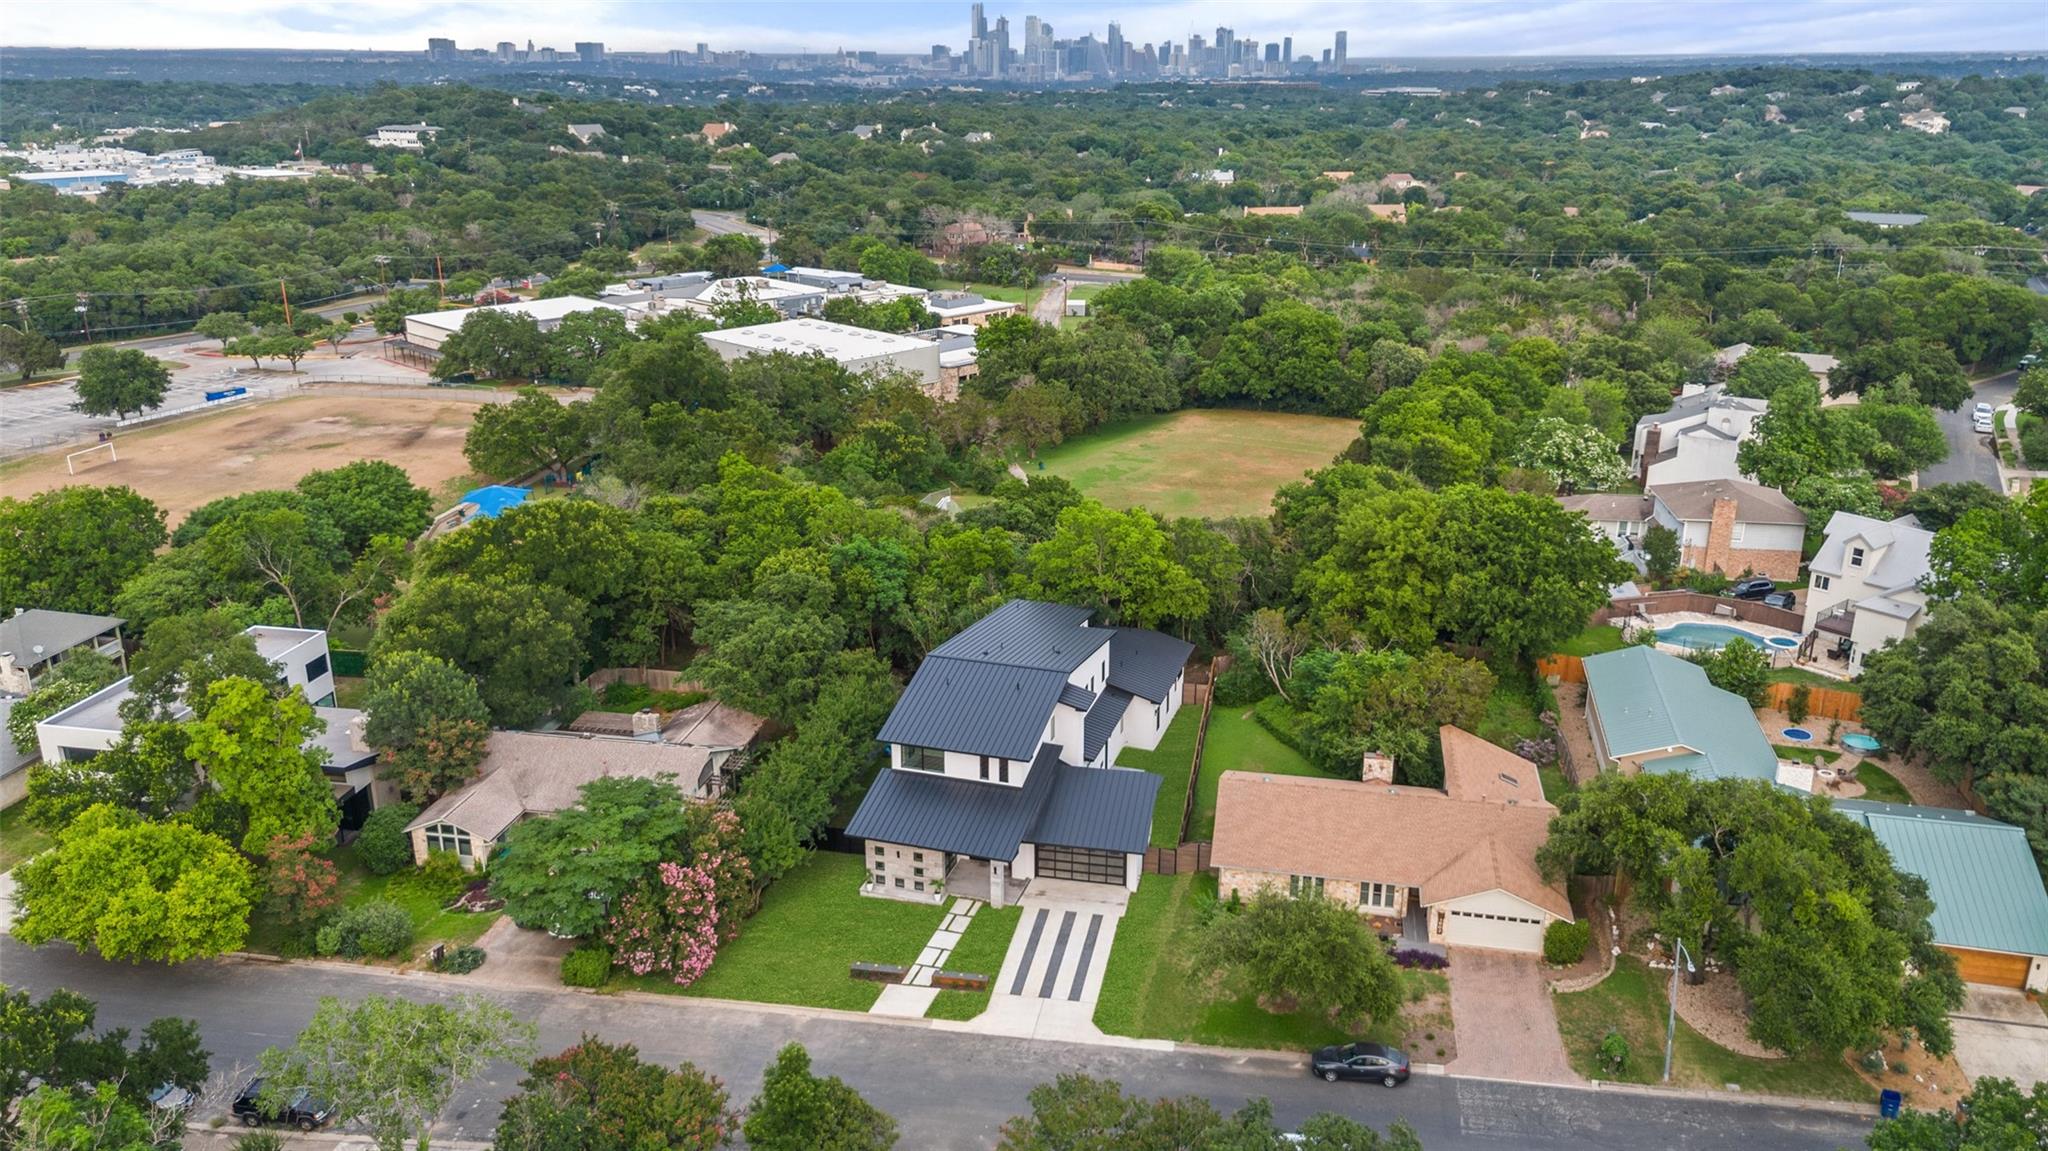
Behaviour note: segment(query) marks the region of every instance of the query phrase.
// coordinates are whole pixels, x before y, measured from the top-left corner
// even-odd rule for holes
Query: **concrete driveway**
[[[2036,1082],[2048,1081],[2048,1012],[2016,990],[1967,983],[1965,1003],[1951,1018],[1955,1036],[1955,1055],[1965,1074],[1974,1080],[1988,1075],[2011,1079],[2025,1092]]]
[[[1458,1055],[1447,1067],[1452,1074],[1525,1081],[1574,1084],[1581,1081],[1566,1059],[1542,962],[1539,957],[1484,949],[1452,948],[1449,972],[1452,1011]]]
[[[1974,403],[1989,402],[1994,408],[2010,401],[2016,390],[2017,372],[2008,372],[1976,383],[1974,397],[1952,412],[1935,409],[1934,413],[1948,441],[1949,454],[1944,460],[1921,471],[1917,478],[1921,487],[1950,482],[1977,482],[1996,491],[2002,491],[1996,456],[1986,444],[1986,436],[1975,432],[1972,425]]]

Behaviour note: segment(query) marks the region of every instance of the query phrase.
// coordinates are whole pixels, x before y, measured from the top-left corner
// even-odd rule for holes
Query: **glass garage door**
[[[1036,875],[1047,878],[1122,885],[1126,882],[1126,866],[1124,853],[1118,852],[1062,847],[1041,844],[1036,847]]]

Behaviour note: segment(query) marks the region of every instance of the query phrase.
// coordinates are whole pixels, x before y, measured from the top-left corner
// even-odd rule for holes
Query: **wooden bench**
[[[889,984],[901,984],[909,971],[906,967],[894,965],[856,962],[850,965],[850,977],[854,979]]]
[[[987,990],[991,982],[991,976],[982,974],[940,971],[933,974],[931,985],[936,988],[963,991],[980,991]]]

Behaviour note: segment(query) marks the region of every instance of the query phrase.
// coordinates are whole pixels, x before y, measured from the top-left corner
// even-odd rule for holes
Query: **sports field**
[[[1046,472],[1066,477],[1085,494],[1119,509],[1140,506],[1171,517],[1196,516],[1216,518],[1267,513],[1276,489],[1328,464],[1359,432],[1356,420],[1295,414],[1234,410],[1192,409],[1120,423],[1074,439],[1041,453]],[[1036,473],[1036,463],[1026,462],[1026,472]]]
[[[474,412],[488,394],[448,390],[432,396],[310,395],[257,403],[116,435],[117,462],[97,453],[77,461],[77,475],[68,475],[63,451],[17,461],[0,468],[0,492],[17,497],[72,484],[129,485],[164,508],[174,528],[190,510],[221,496],[291,486],[305,473],[368,458],[386,460],[404,468],[415,483],[435,493],[438,509],[462,489],[469,470],[461,449]]]

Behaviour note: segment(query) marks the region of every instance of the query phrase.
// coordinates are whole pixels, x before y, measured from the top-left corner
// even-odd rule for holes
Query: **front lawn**
[[[373,875],[362,865],[352,844],[330,853],[340,879],[341,907],[351,907],[375,899],[385,899],[402,907],[411,916],[415,933],[413,955],[423,954],[435,943],[455,945],[474,943],[500,917],[498,912],[473,913],[445,910],[455,895],[421,883],[417,869],[409,868],[388,876]],[[246,951],[292,956],[306,954],[306,940],[298,937],[261,908],[251,916]]]
[[[1128,747],[1118,754],[1116,761],[1119,766],[1148,771],[1162,778],[1156,797],[1151,830],[1151,844],[1157,847],[1175,847],[1180,841],[1180,822],[1193,763],[1194,748],[1201,719],[1201,708],[1190,705],[1181,708],[1162,736],[1158,747],[1150,752]]]
[[[1117,927],[1094,1018],[1097,1027],[1109,1034],[1244,1048],[1305,1050],[1359,1038],[1398,1043],[1404,1031],[1400,1020],[1381,1021],[1353,1035],[1307,1009],[1283,1015],[1267,1012],[1250,997],[1210,1000],[1202,994],[1203,978],[1189,975],[1182,962],[1193,946],[1205,907],[1214,905],[1218,889],[1213,875],[1197,874],[1176,876],[1145,875]],[[1415,1003],[1444,986],[1441,973],[1403,971],[1404,1000]]]
[[[0,872],[5,872],[52,845],[55,839],[29,823],[25,819],[26,802],[0,810]]]
[[[615,971],[611,986],[665,993],[863,1011],[872,1006],[884,985],[851,979],[848,968],[856,961],[910,966],[943,919],[945,904],[917,904],[861,895],[858,890],[866,874],[864,858],[857,855],[820,852],[766,889],[760,909],[746,921],[738,938],[721,949],[710,970],[694,984],[680,989],[662,975],[638,977]]]
[[[1915,802],[1910,792],[1899,780],[1884,769],[1867,760],[1856,767],[1856,778],[1866,791],[1860,798],[1868,801],[1901,804],[1911,804]]]
[[[1619,650],[1624,644],[1621,628],[1610,624],[1594,624],[1586,628],[1576,636],[1558,647],[1556,653],[1584,657]]]
[[[989,976],[989,987],[979,992],[941,990],[926,1012],[927,1019],[969,1020],[979,1016],[988,1006],[1006,953],[1022,916],[1022,906],[1013,904],[999,909],[984,905],[975,915],[958,945],[943,965],[943,970],[956,973],[983,974]]]
[[[1608,978],[1587,991],[1554,996],[1557,1018],[1568,1056],[1575,1070],[1586,1077],[1647,1084],[1661,1080],[1669,973],[1652,971],[1639,959],[1624,956]],[[1811,1055],[1769,1061],[1740,1055],[1712,1043],[1680,1019],[1677,1024],[1673,1084],[1721,1090],[1732,1085],[1745,1092],[1838,1099],[1869,1102],[1873,1091],[1841,1056]],[[1603,1070],[1595,1059],[1596,1048],[1611,1030],[1620,1033],[1627,1042],[1630,1060],[1622,1071]]]
[[[1212,708],[1208,734],[1206,738],[1189,840],[1202,841],[1213,838],[1219,780],[1222,772],[1233,770],[1292,776],[1323,776],[1320,771],[1258,723],[1251,708]]]

